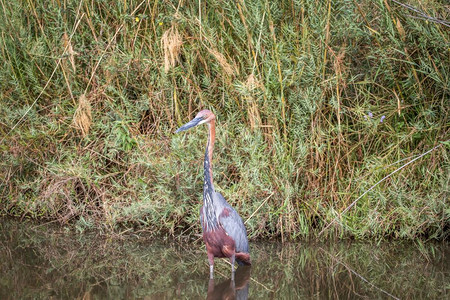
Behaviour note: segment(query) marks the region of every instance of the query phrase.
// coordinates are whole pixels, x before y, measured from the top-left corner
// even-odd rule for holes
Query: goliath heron
[[[209,135],[204,160],[203,206],[200,211],[200,220],[203,232],[203,239],[206,245],[207,252],[210,268],[210,278],[213,279],[214,257],[226,257],[230,259],[232,270],[232,278],[234,278],[234,264],[236,260],[239,265],[251,265],[246,229],[241,218],[220,193],[215,191],[213,183],[212,168],[212,156],[215,139],[215,116],[210,110],[202,110],[197,114],[195,118],[178,129],[176,133],[187,130],[192,127],[207,123],[209,130]]]

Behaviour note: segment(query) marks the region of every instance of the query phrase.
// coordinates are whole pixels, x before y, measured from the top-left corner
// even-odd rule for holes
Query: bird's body
[[[215,116],[210,110],[203,110],[197,114],[196,118],[186,124],[177,130],[177,132],[186,130],[190,128],[204,123],[208,124],[209,130],[208,142],[205,153],[204,164],[203,206],[200,211],[200,217],[203,233],[203,239],[206,245],[207,253],[210,266],[210,277],[213,278],[213,273],[214,257],[229,257],[232,265],[232,274],[234,274],[234,264],[235,260],[241,265],[251,265],[250,259],[247,235],[245,226],[241,218],[221,194],[215,191],[213,183],[212,168],[212,155],[215,137]]]

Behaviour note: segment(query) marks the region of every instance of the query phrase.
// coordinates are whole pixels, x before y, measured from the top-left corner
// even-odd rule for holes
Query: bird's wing
[[[224,207],[219,215],[219,221],[222,226],[228,235],[232,237],[235,242],[236,246],[236,252],[244,252],[248,253],[248,242],[246,229],[244,224],[241,218],[235,210],[226,202],[224,198],[220,193],[216,192],[216,196],[220,199]]]

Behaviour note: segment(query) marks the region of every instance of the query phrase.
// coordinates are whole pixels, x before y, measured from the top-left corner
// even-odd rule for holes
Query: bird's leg
[[[233,254],[230,258],[231,265],[232,269],[231,280],[234,281],[235,271],[235,253],[233,253]]]
[[[208,294],[211,293],[215,292],[214,291],[214,287],[215,285],[214,279],[210,279],[208,285]]]
[[[213,273],[214,267],[214,255],[212,253],[208,252],[207,255],[208,255],[208,259],[210,267],[210,279],[213,279],[214,275],[213,276],[214,271]]]

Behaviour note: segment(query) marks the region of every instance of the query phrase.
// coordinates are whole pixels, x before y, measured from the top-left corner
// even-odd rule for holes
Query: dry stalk
[[[90,102],[86,98],[85,94],[82,94],[79,98],[78,108],[77,109],[74,114],[73,120],[74,124],[77,129],[81,130],[83,137],[85,137],[89,132],[90,127],[92,123],[92,115]]]
[[[208,47],[208,50],[214,57],[225,72],[228,76],[231,76],[235,74],[239,74],[239,72],[235,64],[230,64],[224,55],[216,49],[209,49]]]
[[[257,103],[253,97],[251,96],[247,96],[248,107],[247,109],[251,128],[253,129],[258,126],[261,125],[261,119]],[[262,86],[253,73],[251,73],[244,84],[248,91],[250,92],[256,89],[257,88],[261,88]]]
[[[166,31],[165,31],[161,38],[162,47],[164,54],[164,69],[167,73],[171,67],[174,67],[181,51],[181,47],[183,43],[182,38],[177,29],[175,25],[173,25]]]
[[[72,66],[73,71],[75,72],[76,70],[75,59],[75,55],[77,55],[77,54],[73,49],[71,41],[69,38],[69,37],[66,32],[65,32],[62,37],[62,43],[64,48],[67,49],[66,51],[69,56],[69,60]]]
[[[263,86],[258,80],[252,72],[248,77],[245,83],[246,88],[250,91],[252,91],[257,88],[263,88]]]

